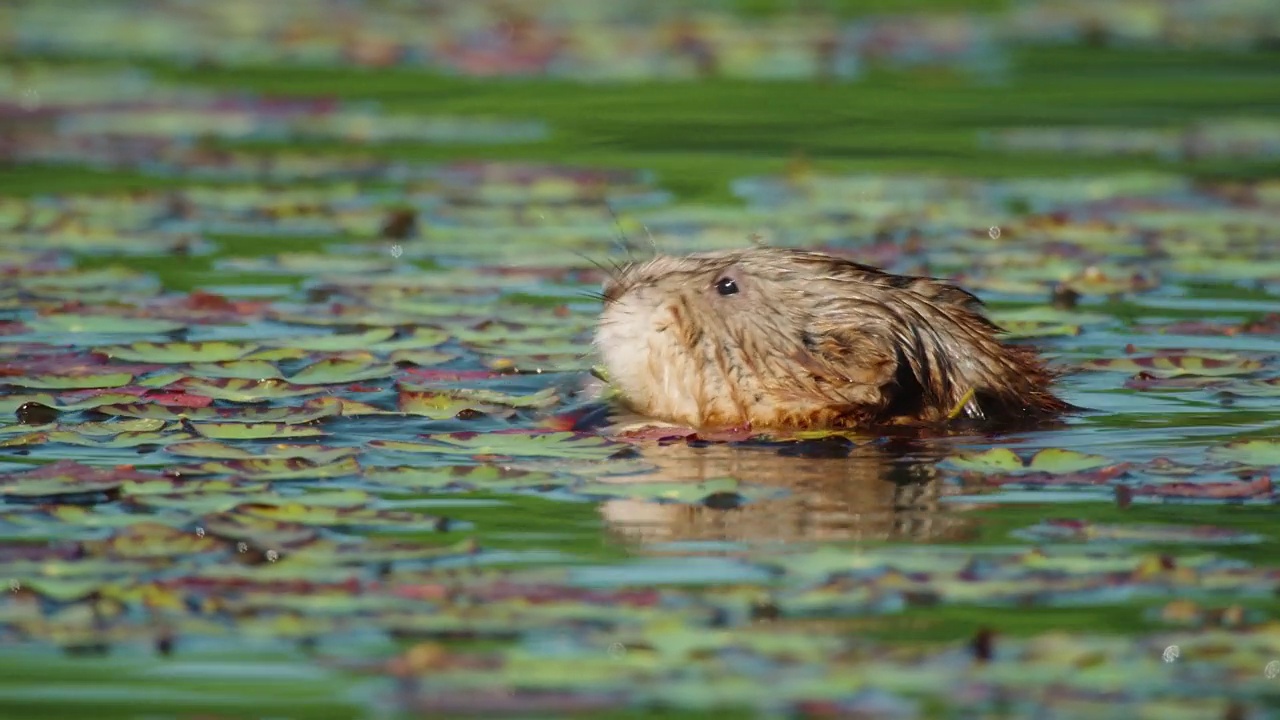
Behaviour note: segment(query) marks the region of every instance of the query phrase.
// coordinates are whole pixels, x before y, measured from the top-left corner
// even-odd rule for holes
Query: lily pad
[[[383,363],[370,358],[328,358],[314,363],[295,373],[289,378],[292,383],[303,385],[345,384],[379,379],[391,376],[398,372],[398,368],[389,363]]]
[[[1038,451],[1026,459],[1008,448],[993,448],[989,450],[949,457],[943,462],[948,466],[962,470],[989,473],[1036,473],[1063,474],[1100,469],[1115,464],[1113,460],[1103,456],[1087,454],[1065,449],[1051,448]]]
[[[424,436],[423,442],[376,440],[369,443],[371,447],[401,452],[434,453],[479,457],[541,457],[586,460],[602,460],[632,452],[629,445],[610,441],[598,436],[571,432],[498,432],[490,433],[461,432]]]
[[[1226,376],[1251,374],[1263,368],[1263,362],[1246,358],[1217,357],[1181,356],[1155,356],[1086,361],[1080,364],[1084,369],[1132,373],[1145,372],[1163,376]]]
[[[1207,453],[1211,459],[1218,460],[1232,461],[1255,467],[1280,467],[1280,440],[1268,439],[1256,439],[1234,441],[1208,448]]]
[[[258,346],[251,344],[216,341],[195,343],[183,342],[161,343],[134,343],[130,345],[100,348],[100,352],[110,357],[128,361],[166,364],[189,363],[215,363],[236,360],[256,350]]]

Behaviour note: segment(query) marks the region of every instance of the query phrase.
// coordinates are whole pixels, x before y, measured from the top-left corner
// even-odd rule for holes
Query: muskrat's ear
[[[891,382],[897,373],[897,358],[890,345],[867,333],[839,327],[804,334],[804,349],[797,353],[796,361],[816,378],[832,386],[857,386],[877,389]]]

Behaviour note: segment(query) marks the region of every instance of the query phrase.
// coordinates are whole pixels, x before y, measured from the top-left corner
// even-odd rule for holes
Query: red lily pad
[[[158,475],[136,471],[129,467],[103,469],[68,460],[61,460],[54,463],[20,472],[0,474],[0,494],[9,499],[21,499],[28,501],[39,499],[52,499],[60,496],[110,494],[117,493],[126,482],[134,481],[143,482],[159,479]]]

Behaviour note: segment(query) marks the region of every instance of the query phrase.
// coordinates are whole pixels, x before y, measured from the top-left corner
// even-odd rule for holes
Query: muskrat
[[[603,308],[595,340],[610,380],[626,406],[642,415],[695,428],[792,429],[863,429],[877,426],[938,424],[960,416],[1000,424],[1047,420],[1074,409],[1050,390],[1057,376],[1032,348],[1006,344],[998,338],[1003,331],[983,314],[981,301],[968,291],[936,278],[898,275],[822,252],[755,246],[749,249],[657,257],[619,267],[602,285]]]

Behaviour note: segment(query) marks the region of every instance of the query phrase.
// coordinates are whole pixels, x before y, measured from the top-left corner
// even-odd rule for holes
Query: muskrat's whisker
[[[607,275],[612,279],[616,280],[620,272],[616,262],[609,261],[612,268],[606,266],[602,263],[590,257],[584,253],[574,250],[570,250],[573,254],[581,258]]]
[[[576,292],[577,296],[591,299],[602,302],[607,302],[607,298],[603,292],[594,290],[583,290]]]
[[[642,224],[643,229],[644,229],[650,244],[654,258],[661,254],[654,237],[647,225],[648,224]]]
[[[618,235],[615,242],[621,246],[630,261],[634,263],[635,259],[632,249],[632,245],[630,240],[626,235],[622,228],[619,217],[613,208],[611,204],[607,202],[604,203],[614,222]]]

